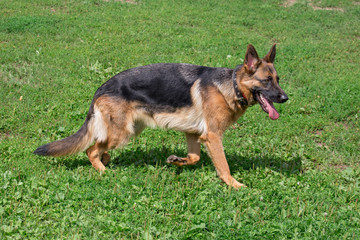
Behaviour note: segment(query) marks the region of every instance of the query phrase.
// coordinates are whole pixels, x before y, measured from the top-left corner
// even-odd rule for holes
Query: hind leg
[[[111,134],[109,132],[107,141],[105,143],[97,142],[96,142],[94,146],[90,147],[87,151],[87,155],[88,155],[90,161],[96,170],[100,171],[100,172],[105,170],[105,166],[110,162],[110,156],[107,151],[107,150],[114,149],[121,146],[125,145],[129,140],[132,135],[133,134],[129,133],[126,129],[120,129],[113,126],[109,129],[112,129]]]
[[[106,167],[110,161],[111,158],[107,150],[113,149],[126,144],[132,135],[130,134],[126,131],[121,131],[117,130],[119,131],[113,131],[106,142],[104,143],[100,142],[96,142],[93,146],[89,148],[86,152],[90,161],[95,169],[101,172],[106,170],[105,169],[105,165]]]
[[[200,148],[199,135],[186,133],[187,144],[188,148],[188,153],[187,157],[183,158],[172,155],[168,157],[167,162],[168,163],[178,166],[189,165],[195,165],[200,159]]]
[[[90,161],[94,168],[100,172],[106,171],[105,170],[105,166],[103,162],[101,161],[103,157],[104,153],[107,149],[107,144],[105,143],[100,142],[96,142],[93,146],[88,149],[87,150],[86,152]],[[109,154],[105,153],[106,159],[108,156],[108,160],[106,163],[106,164],[109,162],[110,158]]]
[[[97,99],[94,105],[94,110],[93,131],[97,140],[94,146],[90,147],[87,151],[87,154],[92,165],[99,171],[104,171],[106,166],[110,161],[110,156],[107,151],[108,150],[116,148],[127,143],[131,136],[133,136],[135,132],[134,130],[133,113],[134,110],[130,103],[119,98],[103,95]],[[138,129],[139,133],[142,129]]]
[[[119,127],[116,123],[108,124],[109,129],[107,133],[107,138],[105,142],[97,141],[93,146],[89,148],[86,152],[90,161],[96,170],[100,171],[105,171],[105,167],[110,161],[110,156],[107,151],[118,147],[126,144],[132,135],[125,127]]]
[[[126,145],[132,136],[135,136],[131,128],[129,132],[129,127],[124,124],[120,125],[119,123],[113,122],[113,123],[109,125],[109,129],[107,142],[105,150],[100,158],[103,165],[107,166],[110,161],[110,156],[107,151],[113,149]],[[128,124],[132,126],[134,124]]]

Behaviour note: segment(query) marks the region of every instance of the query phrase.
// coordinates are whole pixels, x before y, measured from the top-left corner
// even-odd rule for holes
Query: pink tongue
[[[269,117],[273,120],[277,120],[279,118],[279,114],[273,105],[273,103],[272,102],[268,102],[266,98],[264,102],[267,108],[269,115]]]

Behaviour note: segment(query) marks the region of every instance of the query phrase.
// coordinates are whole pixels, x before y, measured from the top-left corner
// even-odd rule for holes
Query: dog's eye
[[[268,76],[266,80],[268,81],[272,81],[274,79],[270,76]]]

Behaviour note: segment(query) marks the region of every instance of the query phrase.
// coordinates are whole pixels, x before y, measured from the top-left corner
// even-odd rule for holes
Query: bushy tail
[[[38,147],[33,153],[38,155],[47,156],[54,156],[54,157],[67,155],[76,153],[84,150],[89,147],[92,142],[94,141],[93,132],[91,128],[92,121],[87,118],[87,119],[81,128],[74,134],[64,139],[49,143],[45,145]]]

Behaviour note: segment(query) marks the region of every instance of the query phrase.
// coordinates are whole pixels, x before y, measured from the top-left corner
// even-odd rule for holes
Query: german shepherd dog
[[[187,157],[169,156],[166,162],[177,166],[194,165],[200,160],[200,143],[204,144],[221,180],[234,188],[239,188],[246,185],[240,183],[231,176],[229,167],[223,150],[222,139],[224,131],[242,115],[248,107],[258,103],[272,120],[278,119],[279,115],[272,102],[283,103],[289,99],[279,85],[279,78],[273,64],[276,53],[275,44],[263,59],[259,58],[255,49],[252,45],[248,45],[243,65],[238,65],[235,69],[207,67],[188,64],[162,63],[138,67],[124,71],[116,75],[106,82],[96,91],[88,112],[85,122],[75,135],[41,146],[35,150],[35,154],[46,156],[61,156],[75,153],[86,150],[87,155],[91,163],[96,170],[103,172],[110,159],[109,150],[125,145],[131,137],[139,135],[146,126],[178,130],[184,132],[187,140],[188,152]]]

